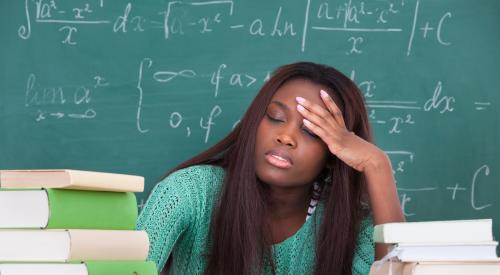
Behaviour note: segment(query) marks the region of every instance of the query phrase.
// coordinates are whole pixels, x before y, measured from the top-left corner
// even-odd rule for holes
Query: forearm
[[[390,161],[386,154],[382,152],[370,165],[366,167],[364,174],[367,182],[367,186],[370,204],[373,214],[374,224],[379,224],[391,222],[401,222],[405,220],[400,204],[393,175]]]
[[[385,153],[381,152],[377,158],[364,170],[364,173],[366,178],[370,204],[373,215],[374,225],[392,222],[404,222],[405,218],[401,208],[392,171],[390,160]],[[387,253],[388,245],[376,244],[375,256],[377,260],[381,258]]]

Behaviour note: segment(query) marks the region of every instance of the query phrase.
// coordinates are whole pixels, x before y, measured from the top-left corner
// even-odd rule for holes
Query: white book
[[[466,261],[475,260],[493,260],[497,259],[496,248],[499,242],[493,241],[492,242],[472,243],[400,243],[393,246],[397,259],[404,262],[429,261],[445,261],[468,260]]]
[[[379,224],[374,227],[374,241],[378,243],[407,243],[430,242],[437,242],[441,243],[446,242],[484,242],[493,241],[492,224],[492,219],[478,219],[476,220],[464,220],[442,221],[412,222]]]
[[[0,192],[0,228],[44,228],[47,226],[50,216],[49,199],[47,193],[43,190],[26,190],[22,192],[12,191]]]
[[[372,265],[369,275],[385,275],[389,274],[396,275],[496,275],[500,274],[500,262],[498,259],[493,261],[465,261],[443,262],[385,262],[380,268],[375,265]]]
[[[143,275],[158,275],[155,262],[150,261],[88,261],[90,262],[68,263],[0,263],[0,274],[3,275],[104,275],[132,275],[136,274]]]
[[[89,275],[85,264],[48,264],[0,264],[0,274],[3,275]]]
[[[61,230],[54,229],[42,230],[27,229],[15,230],[4,229],[0,231],[0,262],[58,262],[81,261],[97,261],[102,260],[113,261],[120,260],[124,261],[129,260],[144,261],[147,257],[149,249],[149,239],[146,231],[120,230],[83,230],[79,229]]]

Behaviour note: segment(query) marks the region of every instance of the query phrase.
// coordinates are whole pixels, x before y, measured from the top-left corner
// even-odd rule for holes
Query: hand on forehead
[[[312,103],[316,104],[322,107],[326,108],[324,103],[320,96],[320,90],[328,91],[328,88],[322,85],[317,84],[305,79],[295,79],[286,82],[279,88],[273,97],[273,101],[279,101],[288,105],[296,105],[295,97],[301,97],[306,99]]]

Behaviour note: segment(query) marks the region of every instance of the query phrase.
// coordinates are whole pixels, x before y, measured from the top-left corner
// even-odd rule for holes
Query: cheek
[[[256,144],[261,144],[265,142],[267,137],[268,138],[269,138],[270,132],[270,128],[264,120],[262,120],[259,124],[257,129],[256,136]]]
[[[310,177],[315,177],[323,168],[326,162],[327,152],[323,146],[319,144],[314,145],[316,146],[310,146],[306,147],[298,154],[302,156],[301,161],[302,172]]]
[[[260,154],[262,154],[265,149],[266,137],[268,136],[269,129],[268,128],[265,124],[265,122],[261,121],[257,129],[255,143],[255,152],[256,156]]]

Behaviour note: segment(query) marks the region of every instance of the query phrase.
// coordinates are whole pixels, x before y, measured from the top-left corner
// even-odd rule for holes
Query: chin
[[[270,185],[281,184],[279,185],[285,184],[286,181],[287,183],[287,178],[288,178],[285,173],[278,170],[279,171],[271,171],[276,169],[268,168],[264,168],[262,169],[257,169],[256,173],[259,180],[266,184],[272,184]]]
[[[281,187],[293,187],[301,185],[295,182],[296,181],[296,177],[292,175],[290,169],[281,169],[273,167],[269,167],[257,172],[257,177],[265,184],[270,186]]]

